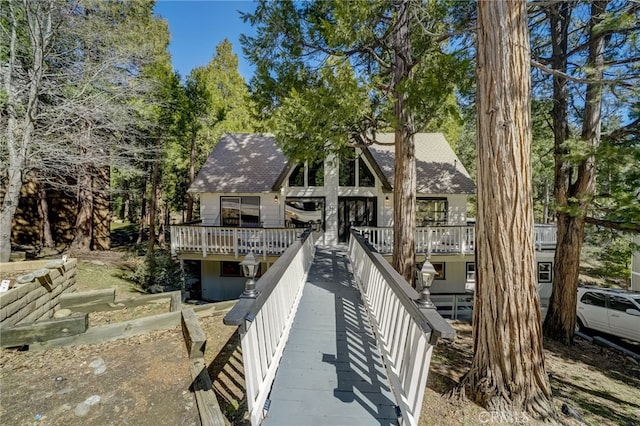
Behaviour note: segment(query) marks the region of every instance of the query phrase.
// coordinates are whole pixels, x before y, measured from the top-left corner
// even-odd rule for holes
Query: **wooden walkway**
[[[396,425],[398,420],[396,405],[375,339],[357,288],[354,282],[345,248],[328,248],[318,247],[303,293],[269,398],[270,407],[263,424],[272,426],[291,425]]]

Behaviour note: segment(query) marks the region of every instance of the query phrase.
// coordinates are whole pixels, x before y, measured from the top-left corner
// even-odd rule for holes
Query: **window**
[[[416,226],[424,226],[443,225],[447,224],[448,202],[446,198],[416,198]]]
[[[325,200],[322,198],[287,198],[285,202],[285,226],[291,228],[306,228],[310,227],[317,231],[324,230],[324,216]]]
[[[356,182],[359,187],[375,187],[375,179],[374,175],[364,160],[358,154],[357,156],[354,149],[349,155],[341,158],[339,168],[339,186],[348,187],[356,187]]]
[[[260,197],[231,197],[223,196],[221,198],[221,210],[222,226],[235,227],[256,227],[260,226]]]
[[[434,278],[434,280],[445,280],[445,262],[435,263],[431,262],[436,272],[436,274]]]
[[[547,283],[552,282],[552,262],[538,262],[537,265],[538,283]]]
[[[240,262],[222,261],[221,264],[221,271],[220,276],[225,277],[244,277],[244,276]],[[256,274],[256,278],[261,276],[261,264],[259,264],[258,269]]]
[[[636,309],[632,302],[628,299],[624,297],[615,295],[609,295],[609,306],[611,309],[623,312],[626,312],[627,309]]]
[[[358,187],[375,187],[375,179],[373,174],[362,158],[359,158],[358,167]]]
[[[305,185],[304,179],[305,169],[305,165],[297,165],[289,177],[289,186],[296,187],[304,187]]]
[[[354,158],[344,157],[340,160],[339,169],[339,186],[348,187],[356,187],[356,163]]]
[[[475,282],[475,263],[473,262],[466,262],[466,282]]]
[[[319,187],[324,186],[324,161],[318,161],[308,166],[308,181],[307,186],[317,186]]]
[[[581,298],[581,302],[585,304],[594,306],[605,307],[606,303],[605,302],[605,295],[601,293],[590,292],[586,292]]]

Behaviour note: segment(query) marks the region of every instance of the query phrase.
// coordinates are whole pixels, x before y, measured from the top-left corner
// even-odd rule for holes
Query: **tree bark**
[[[56,246],[52,236],[51,225],[49,218],[49,209],[46,190],[43,183],[39,182],[38,185],[38,211],[41,222],[41,247],[45,249],[52,249]]]
[[[558,226],[552,291],[549,306],[543,327],[545,336],[568,345],[572,343],[576,321],[577,290],[579,275],[581,250],[584,239],[585,216],[595,191],[595,157],[591,156],[584,159],[575,171],[566,157],[567,150],[564,144],[568,137],[566,80],[554,74],[554,108],[553,115],[555,147],[555,180],[554,193],[557,205]],[[605,38],[603,34],[594,31],[595,26],[602,22],[608,1],[596,0],[591,5],[589,52],[586,67],[587,78],[594,81],[602,80],[603,73]],[[581,137],[594,151],[600,142],[601,126],[602,85],[597,83],[587,84],[584,117]],[[566,72],[566,43],[569,14],[569,5],[561,2],[550,6],[550,18],[552,30],[554,68]]]
[[[531,155],[531,121],[530,117],[531,95],[529,62],[530,58],[526,1],[499,2],[485,0],[478,3],[477,61],[478,207],[476,242],[477,274],[473,324],[474,356],[470,370],[461,381],[457,391],[468,395],[487,410],[545,419],[555,418],[549,381],[545,370],[539,304],[534,266],[535,258],[533,235],[533,201]]]
[[[77,251],[86,252],[91,250],[92,235],[93,229],[92,223],[93,215],[93,206],[94,202],[93,185],[91,172],[87,170],[88,164],[80,165],[77,183],[77,214],[75,224],[75,236],[71,248]]]
[[[415,128],[414,115],[407,103],[408,95],[401,86],[411,75],[413,64],[409,26],[409,10],[410,2],[406,0],[399,0],[394,3],[397,10],[397,20],[393,35],[393,42],[395,55],[393,69],[393,87],[395,99],[394,107],[395,127],[395,158],[394,181],[394,230],[393,267],[407,282],[414,284],[416,273],[415,240],[416,180],[415,147],[414,140]]]
[[[7,5],[9,10],[10,26],[8,62],[4,65],[3,84],[6,100],[5,112],[7,116],[6,136],[8,156],[7,185],[0,206],[0,262],[8,262],[11,254],[11,232],[13,220],[18,204],[21,190],[28,167],[29,152],[32,144],[32,136],[39,107],[39,95],[45,70],[44,53],[48,48],[52,33],[52,18],[53,2],[26,2],[24,11],[28,22],[30,46],[31,64],[24,103],[18,98],[16,76],[18,40],[17,34],[19,25],[18,20],[19,11],[15,11],[15,2],[9,1]]]
[[[196,142],[197,130],[192,128],[192,133],[190,150],[189,163],[189,184],[191,185],[195,178],[195,168],[196,146]],[[193,215],[194,197],[191,193],[187,193],[186,218],[187,223],[193,221]]]
[[[148,240],[147,255],[151,254],[156,243],[156,228],[158,199],[159,183],[159,175],[160,159],[156,158],[152,166],[152,181],[151,196],[149,208],[149,236]]]

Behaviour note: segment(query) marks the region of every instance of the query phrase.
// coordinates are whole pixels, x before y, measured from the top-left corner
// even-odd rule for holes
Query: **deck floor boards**
[[[396,405],[376,342],[351,272],[347,255],[343,248],[318,247],[302,296],[269,398],[271,402],[268,415],[262,424],[272,426],[297,425],[397,425]]]

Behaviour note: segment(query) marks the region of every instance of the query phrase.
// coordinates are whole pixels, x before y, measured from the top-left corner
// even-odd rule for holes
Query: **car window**
[[[601,293],[587,292],[581,297],[581,302],[588,305],[592,305],[596,306],[605,307],[605,295]]]
[[[610,308],[611,309],[624,312],[628,309],[636,308],[631,301],[625,297],[613,295],[611,295],[609,300]]]

